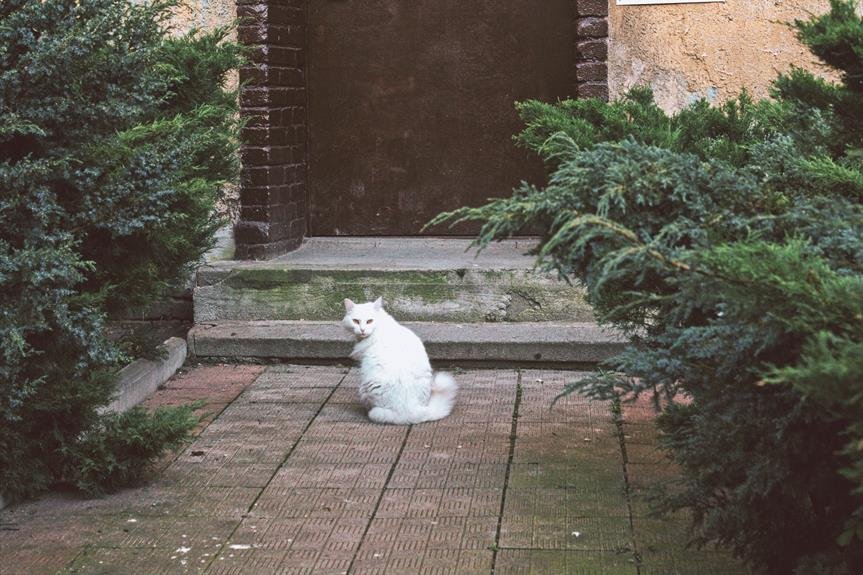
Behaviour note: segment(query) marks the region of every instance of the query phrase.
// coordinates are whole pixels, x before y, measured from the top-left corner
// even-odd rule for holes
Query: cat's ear
[[[349,312],[354,308],[355,304],[351,299],[350,299],[345,298],[344,301],[345,311]]]
[[[379,297],[373,304],[374,310],[378,311],[382,309],[383,305],[382,297]]]

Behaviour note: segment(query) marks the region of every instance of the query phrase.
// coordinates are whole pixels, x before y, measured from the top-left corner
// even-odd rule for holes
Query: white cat
[[[350,358],[360,361],[360,377],[359,395],[362,402],[369,408],[368,417],[374,422],[402,425],[442,419],[450,414],[457,391],[457,384],[450,374],[441,372],[433,373],[423,343],[412,331],[401,325],[383,309],[382,299],[378,298],[375,302],[357,304],[349,299],[344,300],[346,314],[343,320],[344,327],[354,335],[357,341]]]

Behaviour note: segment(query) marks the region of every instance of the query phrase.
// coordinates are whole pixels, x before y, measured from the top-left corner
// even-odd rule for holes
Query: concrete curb
[[[484,362],[505,364],[524,363],[596,364],[622,351],[626,342],[625,337],[592,323],[527,322],[462,324],[426,322],[405,322],[407,326],[421,337],[432,360],[458,362]],[[330,322],[292,321],[221,322],[216,324],[198,324],[189,333],[190,354],[200,358],[259,359],[336,361],[346,359],[354,343],[340,325]]]
[[[138,404],[175,374],[185,361],[188,353],[188,346],[184,339],[172,336],[161,345],[166,351],[166,357],[152,360],[139,359],[128,365],[119,372],[117,386],[117,397],[100,411],[104,412],[124,412]]]

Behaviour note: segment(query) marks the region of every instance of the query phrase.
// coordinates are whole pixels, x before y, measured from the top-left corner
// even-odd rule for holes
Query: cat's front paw
[[[349,359],[353,360],[354,361],[360,361],[362,356],[362,353],[357,350],[353,350],[349,355]]]

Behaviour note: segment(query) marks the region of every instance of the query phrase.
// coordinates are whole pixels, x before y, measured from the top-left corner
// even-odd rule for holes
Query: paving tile
[[[493,564],[493,553],[487,548],[480,550],[463,549],[459,551],[459,558],[457,566],[454,573],[458,574],[473,575],[484,575],[490,572]],[[435,573],[431,569],[429,573]]]
[[[101,521],[82,521],[70,522],[61,514],[44,514],[40,513],[27,517],[22,514],[12,514],[8,508],[0,517],[0,573],[31,575],[41,573],[58,573],[81,552],[85,545],[99,535],[102,525]]]
[[[48,495],[36,502],[29,502],[14,507],[10,510],[2,510],[3,515],[19,508],[59,524],[78,518],[86,518],[90,520],[99,520],[105,517],[119,514],[130,517],[145,516],[160,516],[170,514],[184,501],[188,493],[186,489],[171,482],[157,478],[150,483],[137,487],[126,488],[104,497],[87,499],[75,495],[59,496],[55,494]]]
[[[167,389],[199,387],[209,389],[230,387],[254,382],[266,368],[264,366],[249,364],[199,364],[193,367],[184,367],[162,387]]]
[[[316,519],[285,524],[283,519],[266,526],[257,520],[253,520],[262,530],[254,537],[250,538],[238,533],[221,551],[210,572],[219,573],[250,572],[248,566],[260,568],[265,564],[269,570],[257,573],[276,573],[291,572],[302,567],[308,570],[322,559],[332,562],[336,560],[340,563],[353,557],[367,522]]]
[[[631,553],[535,550],[515,550],[503,549],[497,553],[495,575],[636,575],[637,571],[635,560]]]
[[[174,463],[164,473],[164,478],[174,478],[177,482],[192,485],[241,486],[246,485],[235,478],[231,479],[233,475],[252,474],[256,471],[272,475],[285,459],[295,442],[290,440],[285,442],[264,443],[243,447],[223,453],[210,445],[195,444],[189,452],[189,456]],[[247,486],[259,486],[255,483]]]
[[[503,494],[502,489],[438,488],[430,489],[385,489],[375,516],[379,518],[438,518],[461,517],[497,517],[500,510],[500,502]]]
[[[430,425],[413,427],[408,435],[400,461],[413,463],[426,461],[437,462],[450,461],[484,463],[507,463],[510,449],[511,423],[482,422],[460,423],[443,420]]]
[[[219,418],[221,422],[270,423],[276,422],[283,423],[307,423],[312,419],[320,408],[320,404],[310,403],[265,403],[255,404],[251,403],[235,402],[226,408]]]
[[[507,467],[506,463],[487,464],[483,463],[461,462],[450,460],[427,460],[419,462],[398,461],[388,486],[395,488],[442,488],[446,487],[461,488],[503,488],[505,482]]]
[[[347,445],[358,448],[370,446],[383,451],[399,451],[409,429],[404,426],[388,426],[375,424],[369,421],[361,423],[343,422],[323,422],[315,421],[305,432],[298,448],[304,444],[312,444],[319,445],[323,451],[334,445]]]
[[[333,390],[327,387],[296,387],[288,385],[282,387],[272,386],[260,386],[254,385],[247,389],[237,398],[237,402],[254,404],[265,403],[312,403],[320,405],[328,399]]]
[[[227,549],[214,560],[206,571],[207,575],[251,575],[276,574],[287,552],[282,550],[254,548],[244,549]]]
[[[584,486],[564,488],[515,488],[511,487],[507,490],[504,511],[504,518],[514,516],[552,518],[579,517],[629,517],[629,511],[625,492],[621,486],[610,486],[589,484]]]
[[[328,401],[328,405],[341,404],[358,404],[359,402],[358,388],[342,384],[333,391]]]
[[[412,569],[416,572],[457,572],[461,566],[468,572],[484,568],[489,572],[491,555],[488,549],[494,541],[497,522],[496,517],[451,517],[432,519],[424,518],[384,518],[376,517],[370,525],[365,539],[357,555],[355,566],[358,572],[373,572],[377,569],[383,569],[388,573],[402,569]]]
[[[573,488],[600,493],[623,493],[626,487],[622,462],[613,459],[609,461],[564,463],[544,462],[522,463],[513,463],[510,468],[509,488],[546,488],[550,487],[565,488]]]
[[[277,471],[270,485],[275,486],[318,488],[339,487],[376,488],[383,488],[385,484],[392,465],[388,463],[352,464],[313,464],[301,463],[295,464],[289,459],[287,463]]]
[[[407,552],[421,554],[423,550],[427,548],[433,529],[441,529],[450,537],[461,536],[464,526],[464,518],[431,521],[426,519],[382,518],[376,517],[371,523],[361,549],[358,555],[359,560],[374,558],[378,555],[390,555]]]
[[[371,557],[364,557],[355,559],[351,573],[357,575],[411,575],[421,573],[423,558],[421,554],[410,553],[405,555],[389,556],[382,554],[377,554]]]
[[[519,422],[513,457],[516,463],[544,462],[549,463],[596,464],[616,462],[622,466],[622,458],[619,439],[614,429],[587,424],[574,424],[562,422]]]
[[[321,410],[315,420],[317,422],[339,422],[368,423],[367,410],[357,403],[336,403],[328,402]]]
[[[643,498],[652,482],[672,480],[680,471],[660,457],[651,413],[644,401],[624,408],[623,434],[629,461],[625,476],[618,432],[607,404],[571,394],[549,410],[553,396],[582,373],[547,370],[523,371],[515,440],[511,437],[519,376],[516,370],[454,370],[461,389],[454,414],[444,420],[413,426],[380,426],[369,421],[356,396],[358,370],[339,366],[202,366],[175,377],[149,405],[204,399],[215,417],[182,452],[165,460],[167,467],[148,484],[93,501],[56,494],[1,512],[0,557],[5,573],[57,572],[68,566],[77,573],[213,573],[226,575],[280,573],[489,573],[495,560],[495,573],[635,574],[625,477],[629,479],[637,545],[644,559],[641,573],[742,573],[737,565],[718,552],[683,550],[687,523],[678,517],[664,524],[648,518]],[[493,552],[500,520],[499,550]]]
[[[496,390],[500,393],[515,394],[518,378],[518,374],[517,370],[504,369],[500,370],[448,370],[456,380],[461,389],[469,389],[481,387],[490,388]]]
[[[103,522],[99,534],[87,542],[94,547],[129,548],[149,548],[162,547],[166,548],[187,547],[198,549],[206,548],[211,549],[217,548],[223,544],[239,523],[239,519],[222,519],[211,517],[179,517],[174,515],[154,517],[129,517],[122,515]]]
[[[611,422],[610,402],[605,401],[596,401],[575,393],[561,396],[567,384],[582,378],[588,374],[581,372],[570,372],[527,370],[522,373],[522,395],[519,410],[519,421],[530,421],[567,422],[577,424],[598,424]]]
[[[333,366],[272,365],[268,367],[255,382],[259,387],[279,387],[287,385],[306,387],[336,387],[349,373],[349,368]]]
[[[208,486],[186,496],[170,513],[174,516],[190,516],[228,518],[241,518],[249,509],[261,490],[257,488],[243,487],[220,487]]]
[[[251,511],[255,517],[286,518],[302,518],[306,517],[317,518],[325,517],[362,518],[370,518],[380,495],[380,489],[358,488],[298,488],[291,486],[271,486],[263,490]]]
[[[81,551],[81,546],[77,545],[71,546],[64,546],[60,545],[37,549],[31,548],[15,548],[7,547],[0,538],[0,544],[2,560],[2,575],[26,575],[60,573]]]
[[[353,464],[367,463],[390,464],[394,463],[398,455],[400,446],[398,443],[393,445],[369,443],[364,444],[340,443],[336,441],[325,441],[302,438],[290,455],[291,465],[336,463]]]
[[[354,557],[354,552],[344,552],[340,551],[324,550],[318,554],[316,562],[312,570],[313,573],[328,574],[347,574]],[[290,573],[287,558],[282,568],[286,572]]]
[[[344,520],[340,518],[307,518],[294,539],[291,550],[319,550],[323,549],[338,550],[344,550],[343,544],[346,538],[351,544],[348,549],[355,549],[359,544],[363,533],[368,522],[365,518],[350,520]],[[332,544],[337,541],[339,545]]]
[[[238,463],[229,465],[213,466],[196,466],[192,465],[182,466],[173,466],[164,472],[160,481],[169,482],[176,487],[191,488],[199,488],[208,486],[219,487],[251,487],[262,488],[267,484],[278,466],[278,462],[269,462],[267,463]]]
[[[30,514],[11,513],[14,508],[3,511],[0,522],[0,550],[6,551],[19,550],[32,550],[57,547],[73,548],[90,542],[94,537],[98,537],[108,519],[101,516],[94,516],[88,521],[69,522],[67,514],[49,511],[45,513],[38,512]],[[77,508],[78,513],[83,515],[82,510]],[[67,508],[66,511],[74,511]]]
[[[273,420],[262,421],[228,421],[216,420],[183,452],[176,462],[197,462],[214,459],[213,455],[223,455],[230,450],[230,457],[236,461],[249,462],[281,461],[299,439],[308,422],[303,421],[278,422]]]
[[[212,552],[205,550],[186,550],[185,546],[176,548],[150,548],[146,549],[136,548],[92,548],[77,558],[67,572],[83,575],[137,575],[146,573],[148,575],[172,575],[178,573],[190,574],[203,573],[212,558]]]
[[[354,390],[360,386],[360,376],[358,368],[353,368],[345,374],[339,385],[342,388],[353,388]]]
[[[632,537],[628,517],[582,517],[572,516],[556,517],[504,515],[501,525],[500,547],[547,549],[570,549],[619,552],[630,550],[632,545]]]
[[[452,414],[445,421],[451,424],[470,422],[484,422],[511,423],[515,403],[517,386],[517,376],[515,372],[487,371],[475,371],[453,374],[459,385],[459,391]]]

